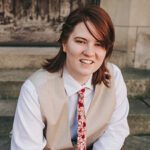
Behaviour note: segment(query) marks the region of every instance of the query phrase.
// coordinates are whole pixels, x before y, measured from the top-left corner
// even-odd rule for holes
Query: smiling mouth
[[[81,58],[80,62],[86,64],[90,64],[94,63],[92,60],[82,59]]]

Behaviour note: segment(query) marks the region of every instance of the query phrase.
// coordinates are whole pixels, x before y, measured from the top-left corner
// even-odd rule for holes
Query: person
[[[27,79],[22,86],[17,105],[13,126],[12,132],[11,149],[14,150],[59,150],[76,149],[81,150],[85,149],[102,150],[120,150],[124,143],[125,139],[129,134],[129,129],[127,119],[129,108],[126,85],[120,70],[116,65],[109,62],[109,59],[112,53],[115,39],[114,27],[110,17],[109,16],[106,11],[98,6],[87,6],[80,8],[78,8],[70,13],[62,27],[62,28],[59,40],[60,44],[60,49],[58,53],[55,57],[46,60],[41,69],[38,70]],[[82,95],[80,98],[78,92],[82,90]]]

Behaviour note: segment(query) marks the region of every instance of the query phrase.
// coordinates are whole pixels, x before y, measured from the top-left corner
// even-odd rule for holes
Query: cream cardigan
[[[63,79],[60,74],[60,72],[54,73],[50,73],[42,69],[40,69],[32,75],[29,79],[34,85],[36,89],[39,98],[42,116],[46,127],[44,131],[45,136],[47,141],[47,144],[44,150],[61,150],[72,149],[76,148],[72,145],[71,139],[71,136],[69,124],[68,109],[68,98],[65,92],[64,86]],[[113,113],[115,106],[115,94],[114,89],[113,72],[113,68],[110,63],[108,66],[110,72],[112,76],[111,82],[111,86],[112,87],[108,88],[102,83],[100,85],[96,85],[95,89],[95,93],[90,105],[86,118],[87,122],[87,145],[90,145],[92,143],[102,135],[105,131],[107,127]],[[101,123],[99,126],[99,122]]]

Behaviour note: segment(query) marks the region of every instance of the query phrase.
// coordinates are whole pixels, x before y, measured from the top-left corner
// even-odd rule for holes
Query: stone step
[[[10,69],[12,70],[6,69],[0,69],[0,99],[15,99],[17,98],[19,94],[20,88],[26,78],[30,76],[36,69],[35,68],[33,69]],[[130,96],[132,100],[135,96],[139,97],[141,96],[147,98],[145,97],[150,97],[150,71],[146,71],[146,74],[145,71],[136,70],[132,69],[133,71],[134,72],[130,72],[130,70],[123,70],[123,73],[128,90],[128,96]]]
[[[136,97],[134,96],[143,97],[150,97],[150,70],[143,70],[131,68],[124,68],[126,69],[122,69],[122,73],[124,77],[127,87],[128,93],[129,96],[133,99]]]
[[[0,116],[0,136],[9,136],[10,134],[10,132],[12,128],[13,120],[13,116]]]
[[[27,68],[39,68],[46,58],[49,58],[55,55],[58,51],[58,47],[0,47],[0,69],[11,69],[22,68],[20,69]]]
[[[147,99],[147,100],[143,99],[130,100],[129,103],[130,109],[128,118],[128,122],[130,127],[130,132],[132,135],[145,134],[150,134],[150,107],[149,103],[147,103],[149,100],[150,103],[150,98]]]
[[[25,46],[23,47],[0,47],[0,69],[10,69],[15,68],[13,69],[20,68],[20,69],[27,68],[39,68],[41,64],[46,59],[44,58],[49,58],[55,55],[59,50],[59,46],[40,47],[29,47]],[[124,68],[126,64],[126,55],[127,55],[124,51],[120,51],[114,50],[113,54],[111,57],[111,61],[119,65],[119,67]],[[120,57],[121,56],[123,57]]]
[[[150,135],[147,135],[143,136],[131,136],[127,137],[127,138],[124,144],[123,149],[124,150],[149,150],[150,148]],[[10,150],[10,146],[11,138],[8,136],[0,136],[0,149],[3,150]]]
[[[124,145],[123,150],[150,150],[150,135],[140,135],[138,136],[129,136],[126,140]]]
[[[150,135],[146,135],[148,136],[129,136],[126,140],[123,147],[123,150],[149,150],[150,148]],[[4,136],[0,137],[0,149],[3,150],[10,150],[10,144],[11,138],[8,136]]]
[[[130,128],[130,131],[131,135],[148,134],[150,134],[150,105],[146,103],[145,102],[144,100],[140,99],[138,100],[131,100],[129,101],[130,105],[130,110],[128,120]],[[1,121],[0,128],[0,135],[8,135],[12,126],[13,118],[15,111],[16,105],[16,101],[12,100],[0,100],[0,123]],[[150,100],[150,99],[148,100],[149,102]]]
[[[31,75],[34,70],[28,69],[24,69],[22,70],[18,69],[8,70],[0,69],[0,99],[16,99],[18,97],[21,86],[26,78]]]
[[[10,116],[14,116],[16,108],[17,102],[16,100],[0,100],[0,117],[5,117],[3,116],[9,117]]]
[[[8,136],[0,136],[0,150],[10,150],[10,146],[11,138]]]
[[[130,112],[128,120],[129,120],[129,124],[130,128],[131,136],[128,137],[124,145],[124,150],[149,150],[150,146],[150,105],[143,100],[141,99],[139,100],[130,101]],[[9,150],[10,148],[10,137],[9,139],[10,132],[12,128],[13,120],[14,109],[10,110],[12,111],[4,111],[7,113],[9,112],[9,115],[5,116],[0,116],[0,123],[1,121],[0,128],[0,150],[1,148],[4,150]],[[145,101],[150,101],[150,99],[149,99]],[[2,114],[0,111],[0,114],[4,115],[6,114]],[[1,100],[0,102],[1,102],[5,102]],[[7,100],[7,104],[9,103]],[[13,105],[15,104],[11,104],[11,106]],[[8,106],[7,107],[9,110]],[[1,103],[0,104],[1,107]]]

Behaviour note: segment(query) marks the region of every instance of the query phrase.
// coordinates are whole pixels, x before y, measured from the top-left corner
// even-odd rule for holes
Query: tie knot
[[[84,97],[85,89],[84,87],[83,89],[81,89],[78,93],[80,98],[83,98]]]

